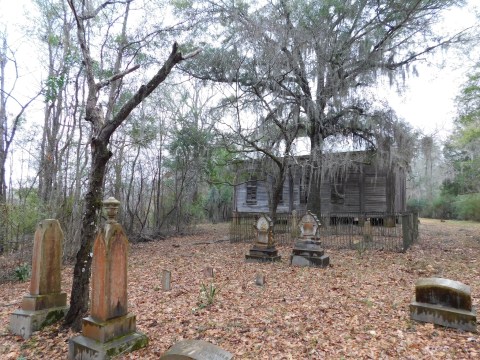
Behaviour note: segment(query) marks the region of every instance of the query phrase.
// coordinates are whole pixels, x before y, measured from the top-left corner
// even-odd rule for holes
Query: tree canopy
[[[381,77],[388,76],[392,81],[403,81],[405,72],[414,71],[414,62],[422,56],[459,40],[459,36],[439,36],[432,28],[443,10],[463,2],[442,0],[412,1],[391,0],[386,2],[337,0],[319,2],[306,0],[292,1],[279,0],[259,3],[246,1],[231,3],[202,2],[198,10],[208,10],[209,18],[205,22],[219,31],[215,33],[216,40],[210,40],[206,34],[199,41],[206,42],[205,51],[194,61],[183,67],[187,73],[201,79],[231,86],[227,103],[237,112],[253,102],[252,97],[261,97],[264,102],[281,104],[283,121],[287,121],[288,114],[297,113],[296,133],[307,135],[310,140],[313,172],[318,172],[321,167],[314,159],[319,159],[327,138],[348,137],[354,143],[379,149],[378,137],[385,138],[384,128],[393,128],[398,121],[393,118],[389,107],[378,103],[370,90]],[[263,109],[265,123],[271,118],[267,109]],[[249,115],[243,112],[241,121],[245,122]],[[319,199],[313,197],[311,204],[318,204]],[[279,106],[271,105],[278,115]],[[284,129],[292,130],[292,123]],[[397,139],[390,142],[393,147]]]

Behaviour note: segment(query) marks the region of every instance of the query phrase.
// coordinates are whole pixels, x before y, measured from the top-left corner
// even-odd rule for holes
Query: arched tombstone
[[[254,225],[257,233],[257,237],[255,242],[253,246],[245,257],[247,262],[273,262],[282,260],[280,255],[279,257],[275,244],[273,233],[273,221],[266,215],[261,215]]]
[[[107,216],[106,224],[99,232],[95,240],[93,248],[91,303],[90,315],[82,320],[82,335],[70,339],[68,359],[72,360],[107,359],[118,354],[129,352],[144,347],[148,344],[148,338],[143,334],[136,331],[136,316],[128,311],[127,289],[128,239],[122,227],[116,220],[120,202],[113,198],[103,201]]]
[[[290,264],[303,267],[325,267],[329,265],[329,256],[325,255],[322,247],[321,249],[321,243],[318,238],[318,230],[320,223],[317,217],[309,211],[302,218],[299,223],[300,231],[300,236],[295,243],[292,252],[290,259]]]
[[[410,315],[411,319],[418,321],[431,323],[472,332],[476,332],[476,312],[472,305],[471,292],[470,287],[460,282],[443,278],[422,278],[417,280],[415,287],[415,297],[410,306]]]
[[[301,219],[299,223],[301,241],[302,240],[318,241],[318,230],[320,226],[320,223],[317,217],[309,210]]]
[[[25,339],[29,338],[34,332],[63,318],[68,308],[66,304],[67,294],[61,291],[61,274],[62,250],[64,235],[58,220],[52,219],[46,219],[39,223],[35,232],[32,262],[32,273],[30,285],[30,291],[28,295],[24,296],[21,309],[15,311],[10,318],[10,330],[15,334],[20,335]]]

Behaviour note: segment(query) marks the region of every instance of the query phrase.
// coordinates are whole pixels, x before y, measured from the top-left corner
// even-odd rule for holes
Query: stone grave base
[[[22,310],[28,310],[33,311],[54,308],[58,308],[65,307],[67,302],[67,293],[50,293],[52,294],[36,295],[24,295],[22,302]]]
[[[68,360],[97,360],[110,359],[115,356],[131,352],[147,346],[148,344],[148,339],[146,335],[138,332],[134,332],[117,338],[105,343],[102,343],[81,335],[73,338],[69,340]]]
[[[329,256],[324,255],[324,251],[321,247],[321,242],[314,240],[303,240],[295,243],[290,258],[290,264],[303,267],[327,267],[329,264]]]
[[[327,267],[329,264],[329,256],[325,255],[319,256],[301,255],[297,255],[293,254],[295,255],[291,255],[290,260],[291,265],[293,265],[303,267]]]
[[[274,248],[263,248],[255,246],[249,250],[249,254],[245,255],[246,262],[273,262],[280,261],[281,257],[278,253],[277,249],[273,247]]]
[[[417,321],[432,323],[443,326],[473,332],[477,332],[476,327],[476,317],[475,310],[469,311],[448,307],[413,301],[410,305],[410,318]]]
[[[69,347],[68,360],[74,360],[107,359],[118,354],[133,351],[146,346],[148,343],[148,338],[143,334],[136,331],[136,316],[130,313],[129,314],[110,319],[106,321],[98,321],[90,316],[83,319],[82,328],[82,335],[72,338],[69,343]]]
[[[130,313],[129,314],[104,321],[98,321],[90,316],[83,319],[82,326],[82,335],[102,343],[105,343],[122,336],[126,334],[134,333],[136,330],[136,316]]]
[[[33,310],[27,310],[19,309],[13,312],[10,316],[10,321],[9,328],[12,333],[21,336],[25,339],[30,338],[33,332],[37,331],[47,326],[55,323],[63,318],[68,310],[67,305],[62,307],[53,308],[31,311]]]

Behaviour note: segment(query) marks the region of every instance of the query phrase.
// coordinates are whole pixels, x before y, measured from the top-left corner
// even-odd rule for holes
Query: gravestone
[[[34,239],[34,243],[32,263],[32,274],[29,295],[24,296],[22,303],[21,309],[15,311],[10,318],[10,330],[17,335],[21,335],[24,339],[28,339],[34,332],[63,318],[68,308],[66,304],[67,297],[66,293],[61,292],[61,277],[62,245],[64,236],[58,220],[52,219],[48,219],[40,222],[37,226]]]
[[[175,344],[164,354],[160,358],[160,360],[229,360],[233,359],[233,355],[217,346],[202,340],[183,340]]]
[[[249,262],[273,262],[282,260],[280,255],[279,257],[275,244],[273,234],[273,223],[271,219],[266,215],[261,215],[257,221],[254,226],[257,232],[257,238],[253,246],[249,251],[249,254],[245,255],[246,261]]]
[[[293,239],[298,237],[299,235],[298,221],[297,212],[296,210],[293,210],[291,214],[291,236]]]
[[[363,238],[364,242],[368,242],[366,243],[372,242],[373,238],[373,231],[370,218],[368,218],[364,221],[363,230]]]
[[[415,297],[410,306],[410,315],[411,319],[418,321],[431,323],[472,332],[476,332],[476,314],[475,310],[472,306],[471,292],[470,287],[460,282],[448,279],[440,278],[420,278],[415,285]]]
[[[329,265],[329,257],[324,254],[324,250],[321,247],[321,243],[318,239],[318,229],[320,225],[318,218],[309,211],[302,218],[299,224],[300,230],[300,238],[295,242],[290,259],[290,264],[303,267],[325,267]]]
[[[171,272],[167,270],[163,270],[162,273],[162,290],[165,291],[170,291],[171,289]]]
[[[265,275],[262,273],[257,273],[256,275],[255,284],[259,286],[264,286],[265,284]]]
[[[83,319],[82,326],[82,335],[70,339],[69,346],[68,359],[72,360],[109,359],[113,356],[135,350],[144,347],[148,344],[148,338],[143,334],[136,331],[136,316],[128,312],[127,305],[127,289],[128,239],[121,225],[116,221],[116,217],[120,203],[112,197],[104,201],[104,206],[108,219],[103,229],[100,230],[95,240],[93,248],[91,302],[90,316]]]
[[[208,278],[213,278],[214,276],[214,269],[211,267],[206,267],[203,272],[205,277]]]

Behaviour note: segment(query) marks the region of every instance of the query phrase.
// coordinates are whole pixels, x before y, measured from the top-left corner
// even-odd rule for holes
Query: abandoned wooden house
[[[362,151],[330,154],[328,169],[323,172],[320,190],[321,196],[321,216],[331,216],[335,214],[359,214],[376,217],[380,214],[392,214],[406,211],[406,171],[402,166],[382,163],[376,155]],[[275,173],[275,167],[271,167],[260,161],[250,161],[242,164],[237,170],[237,180],[234,190],[234,202],[233,207],[234,215],[268,213],[271,209],[272,186]],[[294,209],[299,213],[306,212],[309,193],[309,181],[310,168],[307,156],[292,158],[283,187],[280,203],[277,209],[277,214],[291,213]],[[274,170],[268,172],[269,167]]]

